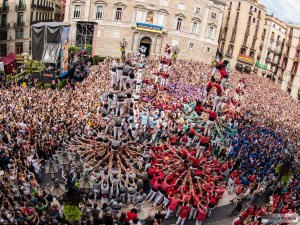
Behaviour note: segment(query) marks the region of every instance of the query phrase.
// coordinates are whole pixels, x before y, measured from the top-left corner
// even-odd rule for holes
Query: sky
[[[277,17],[282,20],[288,23],[290,23],[300,25],[300,0],[260,0],[261,3],[265,5],[267,10],[268,14],[272,14],[273,13],[275,17]]]

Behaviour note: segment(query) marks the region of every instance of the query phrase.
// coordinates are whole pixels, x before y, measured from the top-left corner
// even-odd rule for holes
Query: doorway
[[[140,47],[145,46],[143,47],[147,47],[146,48],[145,56],[149,56],[150,54],[151,46],[152,42],[151,38],[147,37],[145,37],[141,39],[140,43]]]

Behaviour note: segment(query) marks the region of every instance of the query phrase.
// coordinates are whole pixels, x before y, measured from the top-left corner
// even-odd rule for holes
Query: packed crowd
[[[261,215],[273,212],[294,212],[299,209],[299,173],[292,173],[287,185],[273,178],[277,165],[284,163],[285,156],[295,142],[299,131],[299,116],[296,112],[299,106],[266,79],[255,77],[249,79],[235,71],[230,71],[228,61],[217,63],[213,71],[211,66],[199,62],[180,60],[173,62],[169,60],[171,54],[167,51],[161,59],[129,56],[124,63],[117,59],[108,58],[81,83],[76,83],[76,88],[62,91],[52,90],[28,89],[12,85],[7,89],[1,89],[0,123],[1,211],[0,224],[65,224],[61,202],[54,198],[48,188],[40,186],[42,179],[42,165],[50,157],[54,157],[62,149],[67,149],[71,154],[77,152],[85,159],[84,172],[90,173],[95,185],[89,196],[96,202],[86,201],[81,203],[83,214],[80,224],[111,224],[117,219],[120,224],[139,224],[138,213],[146,200],[163,209],[156,213],[154,223],[159,223],[168,218],[173,212],[178,218],[176,224],[184,224],[186,218],[195,219],[198,225],[209,216],[220,200],[226,188],[236,195],[236,199],[251,197],[251,206],[235,220],[233,224],[261,224]],[[257,197],[267,192],[274,200],[261,210],[253,206]],[[134,208],[127,213],[123,213],[125,205],[133,203]],[[224,177],[231,174],[227,187]]]

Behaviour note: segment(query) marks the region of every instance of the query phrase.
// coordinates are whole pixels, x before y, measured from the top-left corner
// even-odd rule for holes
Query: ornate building
[[[219,33],[222,23],[223,13],[225,4],[223,0],[155,0],[151,1],[141,0],[88,0],[84,1],[80,0],[66,0],[65,22],[70,22],[71,26],[70,42],[74,45],[83,46],[87,44],[93,44],[94,48],[94,54],[102,56],[120,56],[120,42],[125,37],[127,44],[126,51],[137,51],[141,45],[147,47],[146,55],[161,55],[166,44],[179,47],[180,51],[179,58],[201,60],[209,63],[215,55],[217,50]]]

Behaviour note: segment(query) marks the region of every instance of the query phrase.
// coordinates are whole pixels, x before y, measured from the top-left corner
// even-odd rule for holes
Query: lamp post
[[[94,183],[90,178],[89,174],[84,174],[80,179],[80,175],[83,170],[83,160],[77,152],[73,157],[67,151],[63,151],[58,157],[57,162],[58,160],[58,165],[50,158],[45,166],[45,173],[49,174],[54,183],[50,188],[51,194],[59,199],[63,199],[63,201],[70,204],[77,205],[82,199],[84,194],[88,194],[93,187]],[[59,171],[59,166],[62,170],[63,175],[66,179],[63,181],[59,181],[58,173]]]
[[[120,48],[122,55],[121,53],[121,57],[124,61],[125,59],[126,48],[128,44],[128,43],[124,37],[122,41],[120,41]]]

